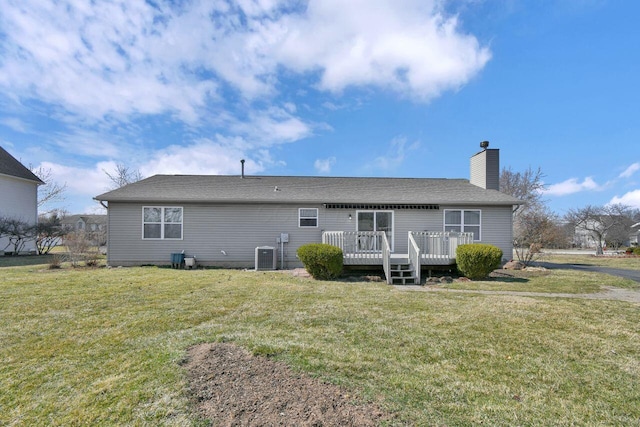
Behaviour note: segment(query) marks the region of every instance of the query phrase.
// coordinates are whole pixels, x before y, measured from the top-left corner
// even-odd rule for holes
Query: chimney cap
[[[489,145],[489,141],[485,141],[487,140],[480,142],[480,147],[486,150],[487,149]]]

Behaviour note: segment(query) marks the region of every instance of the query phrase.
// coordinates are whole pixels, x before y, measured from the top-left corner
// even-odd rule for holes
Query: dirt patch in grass
[[[227,343],[207,343],[190,348],[186,364],[191,390],[197,401],[197,406],[203,417],[211,420],[215,426],[373,426],[390,417],[373,404],[356,404],[352,395],[340,388],[294,372],[284,364],[261,356],[254,356],[243,348]]]

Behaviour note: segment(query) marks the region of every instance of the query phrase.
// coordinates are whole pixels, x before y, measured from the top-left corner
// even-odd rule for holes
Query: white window
[[[299,208],[299,227],[318,227],[318,208]]]
[[[183,207],[143,207],[143,239],[182,239],[183,211]]]
[[[474,234],[474,241],[481,241],[481,210],[444,210],[444,231],[470,232]]]

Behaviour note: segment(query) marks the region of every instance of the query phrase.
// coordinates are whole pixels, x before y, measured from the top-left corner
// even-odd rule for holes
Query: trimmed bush
[[[500,267],[503,253],[501,249],[489,244],[465,244],[457,247],[456,254],[457,267],[463,275],[473,280],[478,280],[486,278],[492,271]]]
[[[297,253],[305,268],[314,279],[321,280],[330,280],[336,278],[342,273],[343,267],[343,253],[341,249],[332,245],[316,243],[302,245],[298,248]]]
[[[636,255],[640,256],[640,246],[638,247],[634,247],[633,250],[633,254]]]

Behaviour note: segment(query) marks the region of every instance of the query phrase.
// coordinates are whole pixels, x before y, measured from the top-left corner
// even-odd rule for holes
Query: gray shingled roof
[[[508,205],[523,204],[520,200],[494,190],[486,190],[471,184],[466,179],[392,178],[378,178],[247,176],[195,175],[156,175],[95,197],[96,200],[114,202],[173,203],[203,202],[216,203],[323,203],[374,204],[454,204],[477,205]]]
[[[0,174],[7,175],[24,179],[36,182],[39,184],[45,184],[41,180],[26,167],[0,146]]]

